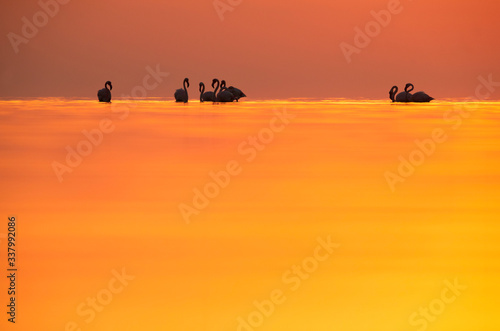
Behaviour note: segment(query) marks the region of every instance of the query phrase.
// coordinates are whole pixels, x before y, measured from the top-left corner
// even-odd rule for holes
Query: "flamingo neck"
[[[220,84],[219,80],[216,80],[217,85],[216,86],[215,91],[214,89],[214,94],[217,95],[217,92],[219,88]]]
[[[390,99],[391,97],[392,102],[395,102],[395,97],[398,91],[398,88],[397,87],[393,87],[391,90],[390,95]]]
[[[183,85],[183,87],[186,93],[186,96],[188,96],[188,93],[186,85],[186,80],[184,80]]]

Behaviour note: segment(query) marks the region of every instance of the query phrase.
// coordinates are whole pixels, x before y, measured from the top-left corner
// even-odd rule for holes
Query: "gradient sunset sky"
[[[233,6],[226,0],[219,2],[231,6],[232,10],[224,12],[222,21],[211,0],[157,1],[150,0],[72,1],[60,6],[58,12],[26,43],[19,44],[17,54],[8,36],[12,33],[22,36],[23,16],[30,21],[41,8],[37,0],[4,3],[0,14],[1,50],[0,73],[0,97],[82,97],[95,98],[97,90],[103,87],[106,80],[113,81],[113,98],[129,94],[134,86],[141,85],[147,66],[158,66],[170,74],[157,89],[148,92],[148,96],[171,98],[185,76],[191,79],[190,97],[198,97],[198,82],[204,81],[207,86],[212,78],[226,79],[230,85],[238,86],[252,99],[265,99],[302,97],[313,98],[365,98],[386,99],[391,86],[413,82],[417,90],[424,90],[437,99],[467,97],[473,95],[478,82],[477,77],[492,75],[494,81],[500,82],[500,45],[498,41],[500,2],[493,0],[474,1],[450,0],[400,0],[401,13],[391,16],[391,22],[358,54],[353,54],[351,63],[347,62],[340,48],[342,42],[354,45],[355,27],[363,29],[367,23],[374,20],[371,12],[387,9],[389,0],[290,1],[232,0]],[[490,98],[500,99],[500,88]]]

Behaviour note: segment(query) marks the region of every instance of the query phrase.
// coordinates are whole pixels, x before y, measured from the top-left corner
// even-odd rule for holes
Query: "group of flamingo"
[[[405,103],[412,102],[429,102],[435,100],[423,91],[417,92],[413,94],[409,93],[414,90],[414,84],[408,83],[405,87],[405,91],[397,94],[398,90],[398,86],[393,86],[389,92],[390,99],[394,102],[401,102]]]
[[[216,85],[214,91],[209,91],[205,92],[205,86],[203,82],[199,82],[200,102],[210,101],[215,102],[232,102],[236,99],[237,103],[239,99],[247,96],[239,89],[232,86],[226,87],[226,83],[223,79],[220,83],[218,79],[213,79],[212,84],[212,89]],[[176,102],[182,102],[187,103],[189,98],[188,97],[189,79],[185,78],[183,82],[183,88],[175,90],[174,96]],[[111,102],[111,95],[112,83],[108,80],[105,84],[105,88],[99,90],[97,95],[99,102]],[[220,86],[220,92],[217,93],[219,89]]]
[[[199,82],[200,102],[210,101],[215,102],[232,102],[236,99],[237,103],[239,99],[246,96],[241,90],[233,86],[227,87],[225,80],[220,81],[215,78],[212,82],[212,89],[216,84],[214,91],[209,91],[205,92],[205,86],[203,82]],[[188,96],[187,87],[189,87],[189,79],[185,77],[183,84],[183,89],[177,89],[174,94],[176,102],[188,102]],[[220,86],[220,91],[218,92]]]
[[[226,83],[223,79],[220,83],[218,79],[213,79],[212,84],[211,83],[213,89],[216,84],[214,91],[209,91],[205,92],[205,86],[203,82],[199,82],[200,102],[210,101],[215,102],[232,102],[246,96],[241,90],[232,86],[226,88]],[[429,102],[435,99],[422,91],[411,94],[414,88],[413,84],[409,83],[405,85],[405,91],[398,94],[398,86],[393,86],[389,92],[390,99],[394,102],[400,102],[404,103],[413,102]],[[188,97],[189,79],[185,78],[183,82],[183,88],[175,91],[174,96],[176,102],[188,102]],[[105,82],[105,88],[98,91],[98,100],[101,102],[110,102],[112,85],[110,81]],[[220,91],[218,91],[220,86]]]

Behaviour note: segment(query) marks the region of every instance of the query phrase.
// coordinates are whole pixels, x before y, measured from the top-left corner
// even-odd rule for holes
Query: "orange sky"
[[[159,1],[101,0],[72,1],[59,7],[59,12],[26,44],[20,44],[16,55],[8,38],[10,31],[22,36],[23,16],[31,21],[40,8],[37,0],[4,3],[0,16],[1,48],[0,75],[0,97],[73,96],[95,98],[97,89],[102,88],[106,80],[112,80],[114,97],[130,93],[133,87],[142,84],[146,66],[155,67],[158,63],[162,70],[171,73],[162,84],[147,95],[171,98],[175,89],[180,87],[184,76],[191,79],[190,98],[198,97],[198,81],[208,82],[214,77],[225,79],[232,85],[240,87],[252,99],[303,97],[326,98],[386,98],[390,87],[395,84],[401,86],[410,81],[436,98],[466,97],[474,93],[478,75],[493,75],[493,79],[500,82],[500,46],[497,40],[500,23],[496,17],[500,11],[500,2],[493,0],[474,1],[446,0],[401,0],[402,13],[392,16],[391,23],[372,39],[370,45],[353,55],[351,63],[347,63],[339,46],[343,42],[353,44],[355,26],[363,27],[374,19],[369,12],[387,9],[388,0],[291,1],[245,0],[223,14],[224,20],[220,20],[212,0]],[[500,100],[500,92],[496,91],[491,98]]]

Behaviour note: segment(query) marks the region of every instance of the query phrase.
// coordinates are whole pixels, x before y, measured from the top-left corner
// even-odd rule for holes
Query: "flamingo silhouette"
[[[222,80],[221,87],[221,91],[217,94],[216,101],[217,102],[230,102],[234,101],[235,98],[233,94],[227,90],[226,85],[225,87],[225,82],[226,81]],[[218,83],[219,83],[219,80],[217,79],[214,80]]]
[[[231,86],[225,89],[227,90],[234,95],[236,101],[238,102],[239,99],[246,96],[241,90],[235,87]],[[221,85],[222,83],[223,88],[227,87],[226,86],[226,84],[225,80],[222,80]]]
[[[389,92],[390,100],[391,98],[392,102],[402,102],[407,103],[405,102],[410,102],[409,100],[411,96],[412,95],[408,92],[407,91],[397,94],[398,90],[398,88],[397,86],[393,86]]]
[[[174,95],[176,102],[182,102],[187,103],[188,101],[188,94],[186,86],[186,83],[188,88],[189,86],[189,79],[187,78],[185,78],[183,82],[183,89],[177,89],[174,94]]]
[[[106,81],[105,86],[105,88],[98,90],[98,92],[97,94],[99,102],[111,102],[111,94],[110,90],[112,89],[112,84],[110,81]],[[109,85],[109,90],[107,86],[107,85]]]
[[[215,101],[216,99],[216,92],[219,87],[218,85],[216,89],[217,90],[205,92],[205,87],[204,83],[200,82],[200,102],[209,101]],[[216,79],[213,79],[212,84],[212,88],[213,88],[216,81]]]
[[[414,95],[410,94],[409,101],[412,102],[421,102],[419,103],[425,102],[429,102],[435,99],[429,96],[429,95],[422,91],[412,94]],[[414,90],[414,85],[411,83],[407,83],[409,84],[406,84],[405,91],[408,93]]]

